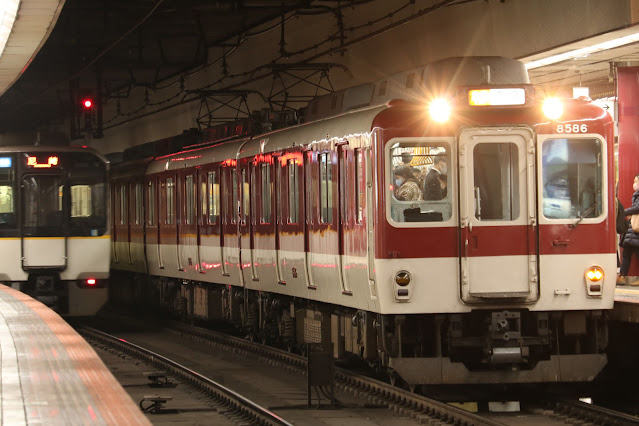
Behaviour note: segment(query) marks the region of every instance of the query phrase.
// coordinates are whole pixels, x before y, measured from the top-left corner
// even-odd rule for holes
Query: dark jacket
[[[616,230],[617,234],[623,236],[628,232],[629,224],[625,214],[625,209],[618,198],[616,200],[617,204],[616,225]]]
[[[443,200],[446,196],[447,192],[446,188],[442,188],[441,184],[440,179],[444,178],[438,170],[432,169],[428,172],[424,182],[423,195],[424,200]]]
[[[625,235],[622,240],[621,245],[624,247],[632,246],[631,247],[639,248],[639,234],[635,233],[630,227]],[[632,206],[624,210],[625,216],[631,216],[639,213],[639,191],[636,191],[632,197]]]

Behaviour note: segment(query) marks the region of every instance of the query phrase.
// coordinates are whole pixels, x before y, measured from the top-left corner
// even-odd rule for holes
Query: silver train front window
[[[23,223],[26,228],[39,228],[43,227],[55,229],[61,228],[63,224],[63,216],[62,209],[63,203],[64,187],[59,176],[43,175],[30,175],[23,178],[24,196],[24,212]]]
[[[16,225],[15,210],[16,206],[15,185],[15,169],[13,157],[9,156],[0,157],[0,229],[7,228],[14,228]]]
[[[448,186],[448,167],[450,163],[450,154],[447,145],[442,143],[402,141],[391,145],[388,160],[390,164],[388,179],[388,197],[391,207],[391,219],[396,222],[439,222],[449,220],[452,214],[451,197]]]
[[[544,217],[551,219],[567,219],[592,218],[600,216],[603,212],[603,197],[602,192],[603,184],[602,153],[603,145],[600,140],[593,138],[560,138],[558,139],[547,139],[542,146],[542,175],[543,193],[542,208]]]

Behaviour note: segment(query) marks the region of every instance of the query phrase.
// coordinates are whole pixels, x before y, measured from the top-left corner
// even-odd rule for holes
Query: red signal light
[[[89,109],[93,107],[93,102],[92,100],[87,98],[82,101],[82,104],[85,109]]]

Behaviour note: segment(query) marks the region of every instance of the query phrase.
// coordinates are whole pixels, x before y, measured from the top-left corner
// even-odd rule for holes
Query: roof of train
[[[258,154],[276,152],[295,145],[311,146],[320,142],[334,143],[351,134],[355,135],[371,132],[373,122],[378,113],[390,107],[386,104],[351,111],[332,117],[281,129],[268,133],[221,143],[200,148],[196,148],[157,158],[149,164],[147,170],[149,174],[224,161],[230,159],[244,158]]]

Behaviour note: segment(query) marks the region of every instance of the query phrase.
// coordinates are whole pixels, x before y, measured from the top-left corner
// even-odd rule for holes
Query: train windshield
[[[69,157],[70,166],[68,183],[70,196],[70,235],[93,236],[103,235],[106,231],[106,165],[91,153],[76,153]]]
[[[16,207],[15,202],[16,198],[15,181],[15,168],[13,165],[15,159],[11,156],[0,157],[0,229],[16,228],[16,217],[15,212]]]
[[[22,220],[25,236],[100,236],[106,232],[107,222],[106,199],[106,165],[97,157],[90,153],[67,153],[62,155],[56,169],[52,167],[43,167],[44,171],[31,171],[22,177],[23,193],[23,205]],[[2,173],[0,168],[0,178]]]
[[[389,173],[389,197],[391,205],[391,219],[396,222],[439,222],[449,220],[452,214],[451,201],[452,197],[448,190],[448,166],[450,162],[450,150],[446,144],[440,143],[406,141],[395,143],[390,146],[389,157],[390,168]]]
[[[573,138],[547,139],[542,146],[543,209],[543,215],[549,219],[571,219],[599,217],[603,212],[603,198],[602,190],[603,186],[602,155],[603,144],[598,139],[590,138]]]
[[[63,209],[64,189],[61,176],[57,175],[28,175],[23,178],[24,200],[23,223],[25,235],[32,236],[51,236],[64,235],[62,230],[63,220]]]

